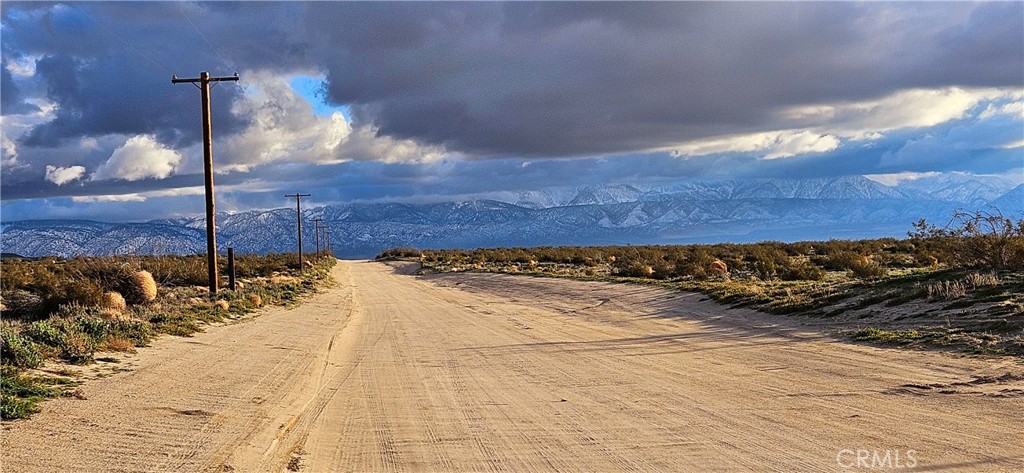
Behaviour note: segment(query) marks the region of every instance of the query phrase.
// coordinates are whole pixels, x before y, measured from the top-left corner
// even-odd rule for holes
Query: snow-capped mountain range
[[[1010,215],[1024,215],[1024,186],[997,179],[921,179],[891,186],[859,176],[827,179],[682,182],[660,187],[616,185],[521,192],[513,202],[486,200],[425,204],[385,203],[332,205],[304,210],[304,250],[313,251],[316,245],[312,220],[319,217],[330,231],[333,250],[339,257],[370,257],[384,249],[399,246],[430,248],[560,245],[697,243],[724,241],[795,240],[904,236],[914,221],[924,218],[936,223],[946,222],[955,209],[976,210],[991,205]],[[135,223],[110,223],[69,220],[34,220],[3,223],[0,238],[3,252],[29,256],[57,255],[61,256],[127,254],[189,254],[205,252],[205,220],[202,216]],[[243,253],[287,252],[296,248],[295,212],[291,209],[218,214],[218,248],[224,253],[229,246]]]

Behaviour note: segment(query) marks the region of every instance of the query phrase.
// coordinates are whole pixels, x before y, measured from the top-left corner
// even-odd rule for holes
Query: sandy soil
[[[1024,471],[1024,383],[1024,366],[1019,359],[976,359],[942,353],[893,350],[841,343],[788,319],[720,307],[697,296],[648,287],[494,275],[411,276],[378,263],[344,262],[335,267],[337,287],[294,309],[270,309],[258,317],[186,338],[166,337],[122,362],[120,372],[84,383],[85,399],[52,400],[33,419],[3,425],[3,471],[880,471],[866,468],[844,469],[860,450],[899,456],[907,471]]]

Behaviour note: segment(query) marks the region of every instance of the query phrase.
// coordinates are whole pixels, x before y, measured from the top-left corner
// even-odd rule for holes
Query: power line
[[[97,16],[93,16],[97,23],[107,31],[111,35],[127,47],[132,50],[157,67],[163,70],[169,74],[174,74],[168,67],[163,64],[158,62],[135,46],[127,41],[106,25],[104,21]]]
[[[181,14],[214,53],[222,62],[226,66],[230,69],[237,69],[230,64],[219,52],[191,19],[187,15],[181,5],[184,2],[175,2],[178,9]]]

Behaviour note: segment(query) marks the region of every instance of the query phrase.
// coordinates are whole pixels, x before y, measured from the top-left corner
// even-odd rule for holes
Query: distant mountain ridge
[[[1009,214],[1024,212],[1024,184],[982,203],[977,200],[980,194],[969,188],[954,193],[955,186],[937,187],[933,194],[921,189],[888,186],[862,177],[846,177],[834,179],[772,180],[687,182],[661,187],[642,188],[634,185],[611,185],[518,194],[516,203],[486,200],[423,204],[388,203],[332,205],[302,211],[306,223],[319,216],[330,230],[335,253],[342,257],[369,257],[388,247],[409,246],[428,248],[508,246],[622,244],[664,244],[724,241],[791,240],[904,236],[913,221],[924,218],[937,222],[949,218],[953,210],[973,202],[971,209],[991,203]],[[0,240],[3,252],[24,255],[192,254],[205,252],[205,218],[191,217],[122,224],[69,220],[3,222]],[[219,251],[231,247],[242,253],[293,252],[296,245],[294,209],[217,214]],[[316,244],[312,224],[303,226],[304,249],[314,251]]]

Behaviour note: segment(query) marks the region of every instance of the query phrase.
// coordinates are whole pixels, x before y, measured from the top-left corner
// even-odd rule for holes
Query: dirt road
[[[1021,361],[975,359],[939,353],[890,350],[840,343],[782,318],[723,308],[694,296],[645,287],[491,275],[461,275],[424,278],[400,274],[378,263],[342,262],[334,271],[338,286],[295,309],[273,309],[245,322],[212,328],[191,338],[166,337],[119,364],[124,370],[83,385],[87,400],[63,399],[45,403],[44,412],[27,421],[5,424],[2,438],[3,471],[737,471],[881,471],[868,464],[909,471],[1024,471],[1024,389]]]

